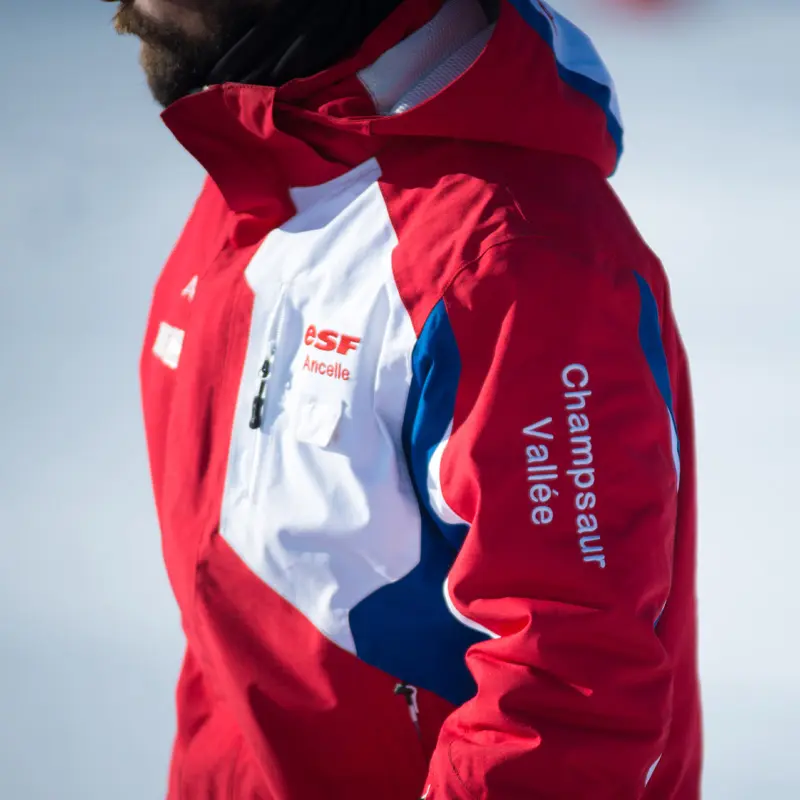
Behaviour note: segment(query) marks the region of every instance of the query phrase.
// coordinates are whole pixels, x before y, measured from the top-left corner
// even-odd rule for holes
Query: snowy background
[[[137,68],[135,43],[115,38],[109,26],[111,7],[94,2],[0,0],[0,483],[0,797],[17,800],[156,800],[162,797],[173,726],[173,690],[181,649],[178,620],[163,573],[146,463],[137,389],[137,360],[152,283],[184,220],[202,175],[162,126]],[[705,800],[796,800],[800,795],[800,680],[798,561],[800,557],[800,340],[798,236],[800,209],[800,0],[685,0],[667,15],[627,14],[591,0],[554,2],[593,34],[616,78],[626,119],[628,150],[615,185],[672,276],[675,305],[692,358],[698,413],[702,534],[700,587],[707,749]]]

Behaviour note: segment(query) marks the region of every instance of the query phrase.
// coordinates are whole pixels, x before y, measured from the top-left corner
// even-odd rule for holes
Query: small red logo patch
[[[309,325],[305,334],[304,341],[306,346],[312,346],[321,351],[326,352],[330,352],[334,351],[340,355],[347,355],[349,352],[357,350],[362,338],[339,333],[339,332],[329,329],[318,330],[316,326]]]

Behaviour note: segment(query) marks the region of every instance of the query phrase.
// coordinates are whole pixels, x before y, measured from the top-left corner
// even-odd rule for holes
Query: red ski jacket
[[[178,722],[169,790],[173,800],[698,800],[701,744],[695,620],[695,473],[689,377],[662,267],[638,235],[607,182],[621,152],[622,129],[613,84],[587,36],[539,0],[502,0],[498,19],[489,19],[478,0],[406,0],[353,57],[321,74],[276,88],[230,84],[213,86],[166,109],[164,121],[210,176],[155,291],[141,367],[152,475],[169,577],[181,610],[188,647],[177,693]]]

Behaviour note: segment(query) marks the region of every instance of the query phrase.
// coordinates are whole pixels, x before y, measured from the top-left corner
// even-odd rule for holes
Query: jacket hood
[[[288,189],[322,183],[348,171],[400,137],[430,137],[498,144],[576,156],[593,162],[607,175],[613,174],[622,152],[622,126],[614,84],[588,36],[541,0],[501,0],[491,17],[479,0],[405,0],[365,42],[356,55],[319,74],[277,87],[230,84],[214,85],[165,109],[163,119],[186,149],[202,163],[232,209],[285,220],[293,213]]]

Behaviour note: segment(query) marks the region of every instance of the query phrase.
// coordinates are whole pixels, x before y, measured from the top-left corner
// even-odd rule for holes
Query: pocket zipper
[[[250,466],[249,488],[251,496],[255,495],[263,452],[267,444],[264,438],[264,426],[269,424],[270,410],[273,400],[269,384],[274,380],[277,345],[281,336],[285,313],[286,286],[281,286],[274,308],[266,326],[265,347],[263,359],[258,369],[256,390],[251,402],[249,427],[254,433]]]
[[[270,350],[270,354],[263,362],[259,370],[258,390],[252,401],[251,414],[249,426],[252,430],[257,430],[261,428],[263,420],[269,380],[271,373],[272,360],[274,359],[275,350],[274,345]]]
[[[267,341],[266,354],[258,370],[257,383],[257,391],[252,401],[249,425],[250,429],[256,431],[262,427],[265,415],[269,383],[273,371],[277,342],[283,322],[284,302],[286,289],[282,286],[277,298],[274,309],[267,324]]]
[[[401,682],[396,685],[393,693],[404,697],[408,706],[409,714],[419,739],[421,740],[421,729],[419,719],[418,692],[417,687]]]

